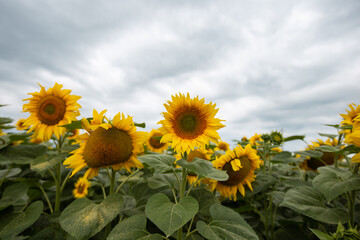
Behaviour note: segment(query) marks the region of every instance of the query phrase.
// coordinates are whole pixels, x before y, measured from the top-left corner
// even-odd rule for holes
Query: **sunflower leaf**
[[[224,171],[214,168],[212,163],[210,161],[202,159],[196,157],[190,162],[188,162],[183,159],[178,160],[177,163],[181,167],[189,169],[192,172],[199,176],[199,178],[210,178],[219,181],[224,181],[228,179],[228,174]]]
[[[125,240],[140,239],[157,240],[161,240],[162,238],[160,234],[151,234],[146,231],[146,217],[143,215],[137,215],[130,217],[122,221],[113,228],[107,239],[108,240],[115,240],[120,239]]]
[[[318,190],[325,196],[327,201],[329,202],[331,201],[338,196],[344,193],[354,190],[360,189],[360,175],[352,175],[349,177],[345,179],[340,177],[334,172],[322,172],[317,176],[313,179],[313,183],[314,187]]]
[[[308,157],[321,158],[323,154],[322,152],[314,150],[307,150],[303,151],[298,151],[293,153],[298,154],[302,156]]]
[[[287,207],[293,210],[318,221],[330,224],[336,224],[340,221],[341,222],[346,222],[348,219],[348,215],[346,211],[342,209],[338,208],[333,208],[327,207],[323,200],[323,195],[319,191],[312,187],[307,186],[303,186],[288,190],[285,195],[284,200],[280,205],[282,207]]]
[[[306,135],[293,135],[295,136],[291,136],[284,138],[284,142],[296,140],[304,140],[305,136]]]
[[[27,199],[28,199],[27,195],[28,187],[26,183],[22,182],[18,183],[16,183],[6,187],[2,195],[2,197],[0,201],[0,210],[12,205],[25,205]]]
[[[60,224],[63,229],[71,235],[77,239],[87,239],[93,236],[100,231],[117,216],[120,212],[123,205],[123,197],[119,194],[112,194],[105,199],[102,203],[98,204],[94,203],[90,200],[86,198],[77,199],[65,208],[60,217]]]
[[[43,210],[43,204],[41,201],[37,201],[33,203],[24,211],[19,214],[3,227],[0,233],[0,239],[11,239],[22,232],[26,229],[34,224],[35,222],[40,216]]]
[[[176,158],[172,156],[164,154],[149,154],[145,155],[136,157],[147,167],[155,170],[155,172],[165,173],[164,172],[170,171],[174,168],[173,165],[174,161],[175,163]]]
[[[333,238],[327,234],[321,231],[314,229],[308,228],[321,240],[333,240]]]
[[[145,213],[148,218],[161,230],[165,233],[167,237],[173,233],[188,222],[198,211],[198,205],[197,201],[193,198],[189,196],[184,198],[176,204],[172,203],[165,194],[159,193],[149,198],[145,208]]]
[[[50,160],[46,157],[45,156],[41,156],[35,159],[30,165],[31,170],[32,170],[38,173],[42,176],[43,176],[46,171],[56,165],[56,164],[61,162],[66,158],[67,154],[65,153],[61,153],[61,154],[57,156],[50,159]]]
[[[220,204],[213,204],[210,208],[210,213],[213,221],[208,224],[201,220],[197,222],[196,226],[200,234],[207,239],[214,240],[228,239],[230,240],[234,239],[239,240],[257,240],[259,239],[255,232],[247,222],[237,213],[231,209],[223,206]]]
[[[4,160],[8,160],[16,164],[27,164],[37,157],[43,155],[48,150],[47,146],[38,144],[36,145],[21,145],[9,146],[1,150],[0,154],[0,158]]]

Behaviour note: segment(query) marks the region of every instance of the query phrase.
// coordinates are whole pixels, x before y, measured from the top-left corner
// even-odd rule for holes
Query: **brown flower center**
[[[78,193],[82,194],[85,189],[84,183],[83,185],[82,182],[78,187],[77,191],[78,189]]]
[[[162,148],[165,144],[166,143],[162,143],[159,141],[161,140],[157,138],[164,136],[163,135],[159,133],[155,133],[150,139],[149,142],[151,146],[152,147],[156,149]]]
[[[220,150],[227,151],[228,150],[228,146],[224,143],[219,143],[218,147]]]
[[[198,109],[194,108],[192,109],[186,109],[186,110],[175,113],[174,121],[173,122],[173,126],[175,134],[181,138],[186,139],[193,139],[197,137],[202,134],[206,128],[206,121],[205,117]]]
[[[132,140],[128,134],[125,131],[113,128],[106,130],[99,126],[95,131],[91,133],[86,143],[83,156],[85,161],[88,166],[95,168],[101,167],[105,167],[110,165],[125,162],[129,159],[132,154],[133,149]]]
[[[229,176],[228,180],[219,182],[227,186],[232,186],[236,185],[240,183],[247,177],[251,170],[251,163],[249,159],[246,157],[244,156],[240,158],[240,160],[242,167],[240,170],[236,171],[234,171],[232,167],[230,162],[228,162],[223,166],[222,170],[225,170]]]
[[[330,165],[334,164],[334,153],[328,152],[323,152],[323,154],[321,158],[321,161],[315,158],[310,158],[307,162],[308,167],[313,170],[317,170],[318,167],[325,166],[324,162],[327,164],[325,165]]]
[[[64,100],[58,97],[54,96],[45,96],[45,97],[41,99],[38,105],[38,117],[41,122],[47,125],[54,125],[60,122],[64,117],[66,110],[66,104]]]

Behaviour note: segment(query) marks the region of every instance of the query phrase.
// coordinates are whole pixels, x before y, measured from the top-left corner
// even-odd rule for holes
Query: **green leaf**
[[[63,229],[71,235],[77,239],[87,239],[93,236],[100,231],[120,213],[121,207],[123,204],[123,197],[119,194],[112,194],[105,199],[102,203],[98,204],[93,203],[92,201],[86,198],[77,199],[65,208],[60,217],[60,224]]]
[[[196,227],[201,235],[207,239],[214,240],[220,240],[224,239],[231,240],[257,240],[259,239],[255,232],[251,227],[239,214],[232,210],[219,204],[213,204],[210,208],[210,213],[213,221],[208,224],[202,221],[197,221]]]
[[[198,213],[206,217],[210,217],[210,205],[211,207],[214,203],[218,203],[219,201],[216,197],[212,192],[210,192],[204,188],[196,188],[192,190],[191,189],[190,196],[191,196],[195,199],[196,199],[199,205],[199,208]]]
[[[292,153],[287,151],[282,152],[278,153],[271,158],[271,162],[281,163],[285,163],[296,162],[297,160],[296,158],[292,157]]]
[[[346,211],[342,209],[337,208],[333,208],[327,207],[323,201],[323,197],[321,193],[312,187],[305,186],[303,187],[298,187],[290,190],[286,192],[284,200],[280,205],[280,206],[289,208],[304,215],[314,219],[318,221],[330,224],[336,224],[340,221],[341,222],[346,222],[348,219],[348,215]]]
[[[335,198],[344,193],[349,192],[353,190],[360,189],[360,175],[351,175],[349,178],[345,179],[338,177],[336,173],[334,172],[324,172],[316,176],[313,180],[313,184],[315,188],[323,194],[328,202],[332,201]]]
[[[56,240],[62,240],[66,239],[66,237],[67,233],[57,228],[53,227],[48,227],[46,228],[45,228],[36,233],[35,235],[31,236],[29,240],[49,240],[47,239]]]
[[[228,174],[224,171],[214,168],[212,163],[210,161],[202,159],[196,157],[190,162],[185,161],[187,160],[181,159],[176,162],[180,166],[188,169],[199,176],[199,178],[210,178],[219,181],[226,181],[228,178]]]
[[[188,222],[192,217],[194,217],[198,210],[198,205],[197,201],[193,198],[189,196],[184,198],[176,204],[172,203],[165,194],[159,193],[149,198],[145,208],[145,213],[148,218],[161,230],[165,233],[167,237],[173,233]]]
[[[333,238],[327,234],[321,231],[314,229],[308,228],[321,240],[333,240]]]
[[[25,210],[26,211],[21,213],[10,221],[1,231],[0,234],[0,239],[9,239],[14,237],[19,234],[26,229],[34,224],[35,222],[40,216],[42,212],[43,208],[43,204],[41,201],[37,201],[33,203]]]
[[[5,189],[2,195],[2,197],[0,201],[0,210],[12,205],[22,205],[26,204],[28,187],[26,183],[22,182],[18,183],[16,183],[9,186]]]
[[[162,238],[160,234],[151,234],[146,231],[146,217],[143,215],[136,215],[122,221],[113,228],[107,239],[108,240],[119,240],[117,239],[126,240],[142,239],[155,240],[161,240]]]
[[[331,138],[333,139],[338,137],[338,135],[332,134],[318,133],[320,136]]]
[[[172,189],[177,187],[177,180],[174,174],[173,173],[170,173],[166,174],[156,174],[148,179],[148,184],[151,189],[156,189],[167,186]]]
[[[19,168],[13,168],[9,169],[6,169],[0,170],[0,179],[6,178],[10,178],[15,176],[19,174],[20,172],[21,174],[21,169]]]
[[[323,154],[322,152],[314,150],[307,150],[303,151],[298,151],[293,153],[298,154],[302,156],[308,157],[321,158]]]
[[[9,137],[11,141],[12,142],[21,140],[25,140],[26,139],[32,135],[31,133],[27,134],[26,133],[22,134],[13,134],[9,135]]]
[[[3,159],[12,161],[13,163],[20,164],[27,164],[37,157],[42,155],[45,154],[48,148],[44,145],[38,144],[36,145],[23,145],[9,146],[3,149],[0,153],[0,157],[4,158]]]
[[[336,168],[333,166],[321,166],[323,167],[319,167],[317,170],[320,174],[327,173],[335,173],[339,178],[348,179],[352,174],[348,169],[342,168]]]
[[[0,125],[4,124],[8,124],[12,122],[14,120],[10,118],[8,118],[0,117]]]
[[[256,177],[256,180],[253,182],[251,184],[253,188],[253,191],[246,191],[245,198],[251,197],[259,193],[260,192],[267,190],[269,187],[277,183],[278,179],[273,176],[272,175],[259,173]]]
[[[77,121],[73,121],[69,124],[59,126],[61,127],[65,127],[68,131],[72,131],[76,129],[83,129],[82,124],[82,120],[75,120]],[[94,118],[87,118],[88,121],[92,120]]]
[[[315,147],[315,149],[323,152],[332,152],[334,153],[339,152],[342,150],[338,148],[333,146],[327,145],[322,145],[318,147]]]
[[[145,155],[136,157],[147,167],[155,170],[155,172],[159,172],[161,173],[169,171],[173,169],[174,168],[173,165],[176,159],[175,157],[169,155],[163,154],[149,154]]]
[[[305,136],[306,135],[293,135],[295,136],[291,136],[284,138],[284,142],[296,140],[304,140]]]
[[[272,201],[275,205],[279,205],[283,200],[285,195],[285,193],[281,191],[273,191],[266,194],[270,196],[271,196]]]
[[[11,142],[11,140],[10,140],[8,135],[2,135],[4,136],[0,136],[0,149],[2,149],[8,146]]]
[[[38,173],[42,176],[43,176],[45,172],[49,169],[50,169],[57,164],[61,162],[66,158],[67,154],[65,153],[61,153],[61,154],[57,156],[52,158],[53,159],[48,160],[47,157],[43,156],[36,158],[30,165],[31,170],[32,170]]]
[[[144,128],[146,127],[146,124],[144,123],[135,123],[133,124],[137,127]]]

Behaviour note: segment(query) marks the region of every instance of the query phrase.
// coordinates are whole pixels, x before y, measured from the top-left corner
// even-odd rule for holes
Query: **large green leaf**
[[[0,158],[1,158],[5,160],[9,160],[17,164],[27,164],[37,157],[43,155],[47,150],[47,146],[39,144],[35,145],[21,145],[9,146],[1,150],[0,154]]]
[[[35,171],[41,175],[43,176],[45,172],[49,169],[50,169],[57,164],[61,162],[66,158],[67,154],[65,153],[61,153],[61,154],[57,156],[50,159],[46,158],[48,157],[43,156],[36,158],[32,163],[31,161],[30,168],[34,171]]]
[[[310,227],[310,230],[321,240],[333,240],[333,238],[327,234],[321,231],[315,229],[311,229]]]
[[[105,199],[102,203],[98,204],[93,203],[92,201],[86,198],[77,199],[65,208],[60,217],[60,224],[64,230],[77,239],[87,239],[93,236],[101,230],[116,217],[119,213],[123,204],[123,197],[119,194],[112,194]]]
[[[0,170],[0,180],[4,178],[5,176],[5,178],[9,178],[13,177],[17,175],[21,172],[21,169],[19,168],[12,168],[10,169],[6,169]]]
[[[27,195],[28,187],[26,183],[22,182],[19,183],[16,183],[9,186],[5,189],[2,195],[2,197],[0,201],[0,210],[1,210],[11,205],[24,205],[27,199]]]
[[[189,196],[184,198],[176,204],[172,203],[165,194],[159,193],[150,197],[145,208],[145,213],[148,218],[161,230],[165,233],[167,237],[173,233],[188,222],[192,217],[194,217],[198,210],[198,205],[197,201],[193,198]]]
[[[4,135],[2,136],[0,136],[0,149],[2,149],[8,146],[11,142],[10,138],[8,137],[10,136]]]
[[[148,240],[161,240],[162,238],[160,234],[151,234],[146,231],[146,217],[143,215],[136,215],[122,221],[113,228],[107,239],[108,240],[119,240],[117,239],[126,240],[143,239],[143,240],[147,239]]]
[[[340,221],[341,222],[345,222],[348,220],[348,216],[347,212],[343,209],[337,208],[331,208],[327,206],[323,201],[323,195],[313,187],[304,186],[291,189],[286,192],[284,199],[280,206],[289,208],[304,215],[314,219],[318,221],[330,224],[336,224]]]
[[[138,158],[146,167],[151,168],[155,170],[155,172],[159,172],[161,173],[169,171],[173,169],[173,165],[176,159],[175,157],[169,155],[163,154],[146,154],[148,155],[139,156]]]
[[[306,135],[293,135],[295,136],[291,136],[284,138],[284,142],[296,140],[304,140],[305,136]]]
[[[203,221],[199,220],[196,225],[198,230],[201,235],[207,239],[214,240],[258,240],[258,237],[255,232],[251,227],[239,214],[232,210],[219,204],[213,204],[210,208],[210,212],[212,220],[208,225]]]
[[[199,205],[199,208],[198,213],[205,217],[210,217],[210,206],[214,204],[215,203],[219,203],[219,201],[214,194],[210,192],[204,188],[196,188],[191,190],[190,195],[191,196],[196,199]]]
[[[182,159],[178,160],[177,163],[181,167],[189,169],[192,172],[196,174],[201,178],[210,178],[219,181],[226,181],[228,178],[226,171],[224,171],[214,168],[212,163],[210,161],[198,158],[195,157],[191,162],[187,162],[186,160]]]
[[[349,177],[345,179],[338,177],[336,173],[334,172],[323,172],[317,176],[313,179],[313,183],[314,187],[318,190],[325,196],[327,201],[329,202],[331,201],[338,196],[344,193],[349,192],[353,190],[360,189],[360,175],[352,175]]]
[[[315,147],[315,149],[323,152],[331,152],[335,153],[341,151],[341,149],[340,148],[328,145],[322,145],[318,147]]]
[[[177,180],[174,174],[175,173],[170,173],[166,174],[156,174],[148,179],[148,184],[151,189],[156,189],[167,186],[171,188],[176,188],[178,184],[177,185]]]
[[[41,201],[37,201],[33,203],[24,211],[26,212],[22,212],[14,218],[6,225],[4,227],[1,231],[0,234],[0,239],[10,239],[21,233],[23,231],[29,227],[33,225],[33,224],[40,216],[42,212],[43,208],[43,204]]]

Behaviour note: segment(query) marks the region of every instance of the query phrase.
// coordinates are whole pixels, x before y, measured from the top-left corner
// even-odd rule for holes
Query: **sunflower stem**
[[[115,179],[116,171],[111,168],[111,173],[110,184],[109,195],[114,193],[115,185]]]
[[[115,191],[116,194],[122,187],[126,182],[128,180],[138,172],[141,170],[139,169],[138,169],[132,173],[119,185]]]
[[[348,203],[349,207],[350,223],[349,221],[350,227],[354,227],[355,219],[355,208],[356,194],[356,190],[352,190],[348,195]],[[354,167],[352,172],[354,175],[358,174],[358,172],[360,164],[356,163]]]
[[[61,193],[61,167],[59,162],[55,167],[56,175],[56,180],[57,178],[56,185],[56,191],[55,202],[55,206],[54,210],[55,212],[59,212],[60,211]]]
[[[45,198],[50,210],[50,214],[52,214],[54,211],[51,203],[43,187],[39,184],[37,184],[37,185],[43,194]]]

